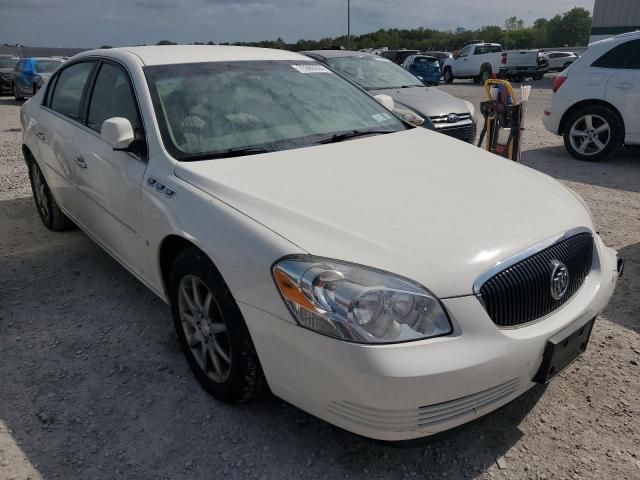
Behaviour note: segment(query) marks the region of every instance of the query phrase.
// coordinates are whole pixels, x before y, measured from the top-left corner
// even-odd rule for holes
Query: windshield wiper
[[[246,148],[229,149],[227,150],[193,156],[191,156],[181,159],[183,161],[192,161],[213,159],[228,158],[251,155],[258,154],[267,153],[275,151],[260,147],[248,147]]]
[[[333,135],[329,138],[320,141],[315,144],[323,144],[336,143],[351,139],[358,137],[370,135],[379,135],[391,133],[394,133],[394,131],[384,130],[355,130],[347,132]]]

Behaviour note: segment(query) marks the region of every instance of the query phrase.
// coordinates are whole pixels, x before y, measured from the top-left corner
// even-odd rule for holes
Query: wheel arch
[[[22,144],[22,146],[21,147],[24,159],[28,167],[32,166],[31,165],[35,160],[35,158],[31,150],[26,144]]]
[[[161,242],[158,251],[158,266],[165,298],[170,302],[169,289],[169,284],[172,268],[175,261],[179,254],[185,250],[192,248],[199,250],[203,255],[207,256],[218,272],[221,275],[220,271],[211,257],[201,248],[197,244],[181,235],[171,234],[165,237]]]
[[[491,63],[487,62],[486,62],[482,64],[480,68],[480,73],[485,69],[489,68],[488,69],[490,73],[493,73],[493,67]]]
[[[604,100],[594,99],[587,99],[576,103],[569,108],[563,115],[558,128],[558,135],[563,135],[567,122],[571,115],[580,109],[589,106],[599,106],[608,108],[612,110],[618,118],[622,127],[622,132],[620,132],[620,136],[623,141],[626,133],[626,127],[624,123],[624,120],[618,109],[610,103]]]

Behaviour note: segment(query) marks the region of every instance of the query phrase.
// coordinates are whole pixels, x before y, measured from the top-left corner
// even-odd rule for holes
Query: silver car
[[[383,94],[392,97],[397,108],[417,115],[425,119],[422,126],[471,143],[475,142],[476,132],[476,121],[475,108],[471,103],[448,94],[436,88],[427,86],[416,77],[401,67],[386,59],[375,55],[361,52],[330,50],[303,51],[307,56],[324,63],[336,71],[373,95]]]
[[[549,71],[562,71],[569,67],[573,63],[580,57],[575,52],[545,52],[549,58]]]

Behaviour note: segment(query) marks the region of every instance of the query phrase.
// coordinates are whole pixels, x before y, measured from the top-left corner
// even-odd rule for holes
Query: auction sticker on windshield
[[[301,73],[330,73],[330,70],[325,67],[321,65],[313,64],[304,64],[302,65],[291,65],[293,68]]]

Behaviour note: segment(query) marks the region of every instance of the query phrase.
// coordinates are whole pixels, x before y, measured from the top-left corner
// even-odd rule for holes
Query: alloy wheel
[[[569,133],[570,141],[572,148],[577,152],[586,156],[596,155],[602,152],[607,146],[611,140],[611,128],[608,122],[601,116],[592,114],[588,114],[577,119],[572,126]]]
[[[217,383],[223,383],[228,379],[231,369],[232,354],[227,327],[217,303],[212,293],[203,281],[195,275],[185,275],[180,282],[178,300],[179,314],[183,331],[192,354],[202,371],[213,381]]]
[[[51,213],[47,199],[46,185],[42,173],[37,165],[34,162],[32,166],[33,187],[33,191],[36,201],[37,207],[45,223],[49,222]]]

